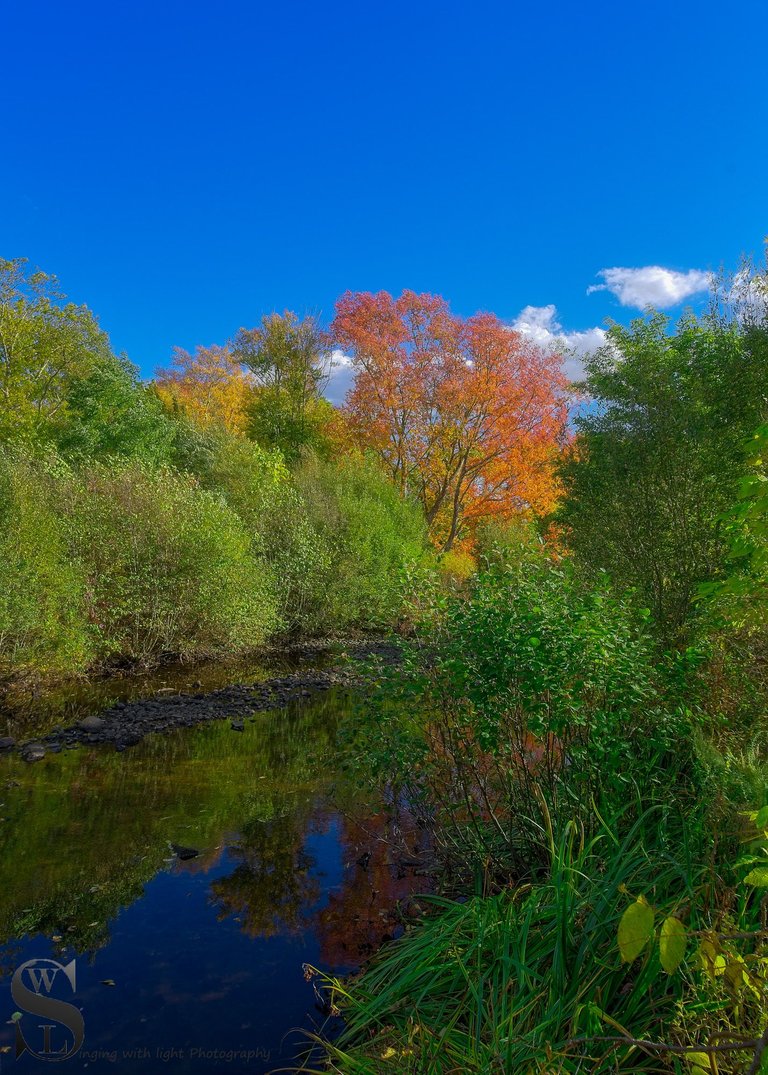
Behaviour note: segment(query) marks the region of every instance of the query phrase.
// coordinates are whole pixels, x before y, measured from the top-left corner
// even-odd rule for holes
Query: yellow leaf
[[[723,974],[726,966],[726,961],[720,950],[719,942],[706,938],[702,940],[699,949],[699,956],[701,963],[702,970],[706,973],[713,979]]]
[[[671,916],[665,919],[661,928],[659,947],[661,964],[666,973],[672,974],[677,970],[685,955],[687,944],[687,935],[685,927],[678,918]]]
[[[648,943],[652,940],[654,931],[654,912],[642,895],[624,911],[618,927],[618,944],[623,962],[631,963],[639,956]]]
[[[711,1066],[710,1057],[705,1053],[693,1052],[686,1054],[686,1059],[692,1066],[692,1075],[700,1075],[701,1072],[704,1075],[711,1071]]]
[[[724,981],[726,985],[732,993],[737,994],[744,984],[745,973],[746,967],[741,957],[737,956],[728,960],[724,973]]]
[[[753,885],[756,887],[768,887],[768,867],[757,867],[750,872],[744,879],[744,883]]]

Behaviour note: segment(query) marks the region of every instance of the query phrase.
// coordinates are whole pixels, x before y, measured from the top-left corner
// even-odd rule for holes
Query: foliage
[[[155,472],[134,464],[108,468],[95,466],[67,480],[58,490],[58,511],[64,516],[67,541],[85,576],[85,608],[94,652],[99,660],[123,658],[148,662],[168,652],[185,656],[235,652],[259,645],[276,625],[274,580],[269,567],[254,556],[251,540],[239,518],[216,496],[199,488],[194,480],[166,468]]]
[[[279,451],[265,449],[247,439],[229,434],[223,429],[210,428],[202,434],[196,431],[188,438],[184,461],[206,487],[222,495],[244,524],[259,555],[269,564],[278,583],[276,590],[279,622],[283,630],[313,632],[335,626],[330,605],[333,589],[331,548],[319,536],[313,527],[304,502]]]
[[[309,316],[300,319],[290,310],[280,315],[275,313],[264,317],[258,328],[240,330],[233,344],[233,353],[250,371],[257,387],[249,408],[249,430],[254,439],[266,447],[281,449],[288,460],[294,462],[304,449],[321,449],[323,442],[323,430],[330,420],[332,408],[321,396],[330,372],[330,350],[327,336],[322,330],[316,318]]]
[[[690,892],[679,895],[673,908],[662,908],[660,926],[656,910],[641,893],[625,910],[619,922],[617,938],[622,961],[631,964],[656,944],[662,969],[670,976],[683,969],[685,960],[698,971],[698,998],[708,997],[710,1004],[681,1005],[676,1027],[688,1042],[699,1040],[699,1046],[691,1045],[683,1053],[694,1075],[704,1075],[735,1063],[737,1070],[749,1064],[750,1073],[762,1070],[761,1059],[768,1046],[768,932],[765,927],[765,907],[761,910],[760,892],[768,887],[768,804],[747,814],[746,854],[738,860],[740,895],[737,903],[706,929],[691,930],[681,919],[689,913]],[[669,1052],[679,1047],[671,1043]],[[697,892],[694,902],[703,898]]]
[[[695,651],[660,659],[646,628],[646,617],[630,601],[613,596],[604,580],[586,585],[569,564],[554,565],[539,551],[530,551],[522,562],[493,566],[477,575],[466,594],[438,595],[431,619],[411,655],[408,677],[386,685],[380,708],[369,708],[351,732],[350,751],[364,772],[373,764],[376,779],[405,789],[406,797],[417,809],[455,870],[483,872],[496,879],[528,872],[535,864],[544,800],[554,815],[576,817],[588,823],[595,802],[602,811],[625,801],[635,782],[642,783],[644,802],[665,801],[690,793],[694,767],[690,684],[699,656]],[[393,695],[403,700],[402,710],[393,716],[387,710]]]
[[[425,900],[432,913],[380,953],[359,978],[349,983],[327,980],[331,1001],[346,1019],[341,1038],[326,1045],[333,1070],[350,1075],[377,1075],[388,1072],[440,1075],[456,1072],[562,1072],[669,1071],[664,1037],[694,1057],[701,1047],[679,1022],[681,1012],[693,1012],[697,1033],[715,1033],[729,1025],[721,997],[701,992],[701,973],[692,957],[676,958],[675,974],[662,973],[662,957],[671,966],[671,946],[633,946],[634,964],[628,968],[615,939],[639,918],[644,936],[653,913],[648,903],[632,899],[628,919],[626,892],[648,892],[657,903],[685,908],[688,932],[711,931],[729,920],[736,929],[749,929],[756,921],[754,905],[713,903],[707,874],[673,817],[655,810],[644,813],[622,838],[616,834],[625,824],[600,822],[593,837],[588,839],[572,821],[547,829],[547,872],[543,880],[458,902],[436,897]],[[754,1004],[744,1018],[758,1026],[759,1008]]]
[[[723,517],[728,541],[728,571],[724,578],[715,583],[704,584],[699,589],[699,595],[708,598],[715,597],[733,625],[755,632],[768,627],[768,605],[765,600],[766,588],[768,581],[768,425],[763,425],[753,435],[749,442],[746,462],[750,468],[748,474],[742,478],[735,503]]]
[[[361,624],[380,627],[397,619],[402,607],[402,575],[407,568],[424,560],[427,556],[425,526],[418,506],[400,496],[375,462],[360,455],[353,455],[334,463],[317,459],[307,459],[296,475],[296,481],[318,546],[328,551],[329,572],[325,581],[330,620],[338,625]]]
[[[152,390],[140,382],[136,368],[124,358],[108,354],[88,374],[69,383],[65,393],[65,415],[52,432],[56,447],[63,456],[75,462],[126,458],[135,459],[149,465],[161,465],[170,461],[176,431],[173,423],[165,416],[161,402]]]
[[[447,582],[458,585],[466,583],[474,574],[477,568],[477,563],[474,557],[468,550],[454,547],[440,556],[439,561],[440,573]]]
[[[504,326],[493,314],[478,314],[464,321],[451,314],[443,298],[406,291],[396,300],[386,293],[346,293],[337,302],[333,331],[340,345],[351,352],[356,368],[356,379],[346,404],[359,444],[375,451],[398,489],[420,500],[435,544],[446,552],[469,531],[474,520],[490,515],[508,516],[523,509],[550,510],[556,493],[551,470],[557,447],[565,432],[564,380],[559,355],[543,351]]]
[[[666,317],[655,315],[625,328],[615,325],[609,332],[609,345],[586,361],[586,390],[595,402],[577,420],[578,442],[560,469],[565,494],[557,516],[567,529],[568,544],[585,568],[608,571],[619,588],[635,587],[662,632],[675,636],[690,618],[691,602],[699,584],[719,576],[724,553],[721,515],[733,499],[742,470],[742,443],[766,415],[768,368],[765,361],[765,333],[756,328],[742,333],[738,324],[709,316],[699,320],[688,315],[670,335]]]
[[[64,302],[56,278],[40,271],[28,272],[25,258],[12,260],[0,259],[0,441],[28,445],[47,440],[51,429],[66,418],[68,392],[77,380],[91,376],[95,369],[112,357],[106,334],[101,331],[93,315],[86,307]]]
[[[82,616],[84,581],[79,565],[70,559],[61,520],[51,506],[51,489],[56,479],[42,464],[34,466],[23,459],[0,453],[0,679],[10,675],[51,674],[80,671],[90,655],[90,647]]]
[[[243,369],[238,359],[228,348],[214,345],[207,347],[198,347],[193,354],[175,347],[171,367],[156,371],[155,382],[156,391],[171,413],[185,415],[200,425],[217,424],[236,432],[243,432],[247,425],[247,408],[252,392],[252,379]]]
[[[475,531],[476,551],[481,560],[491,563],[511,564],[525,562],[531,554],[542,551],[544,542],[534,521],[523,514],[509,519],[489,518],[480,521]]]

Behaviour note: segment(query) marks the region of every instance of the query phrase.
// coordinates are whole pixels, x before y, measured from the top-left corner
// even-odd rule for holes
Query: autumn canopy
[[[543,512],[552,508],[555,492],[552,464],[566,426],[565,381],[559,355],[544,351],[508,328],[493,314],[479,313],[465,320],[453,315],[442,297],[405,291],[397,300],[387,293],[347,293],[338,300],[332,329],[335,339],[353,358],[357,376],[345,404],[357,443],[374,450],[400,489],[421,501],[434,541],[446,551],[469,532],[475,519],[491,515],[506,517],[524,510]]]

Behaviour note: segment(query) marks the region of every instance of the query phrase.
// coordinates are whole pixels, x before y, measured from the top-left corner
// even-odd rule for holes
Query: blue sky
[[[0,256],[23,256],[59,276],[67,293],[94,308],[114,343],[147,373],[168,361],[172,347],[222,342],[270,310],[316,311],[328,319],[342,290],[413,289],[442,293],[461,315],[487,308],[547,339],[547,332],[591,332],[609,316],[626,319],[646,296],[699,301],[697,272],[737,264],[741,252],[760,253],[768,224],[768,83],[765,78],[768,1],[748,0],[731,7],[705,0],[643,3],[389,3],[135,0],[121,4],[43,1],[2,5],[3,111],[0,178]],[[659,277],[649,265],[695,275]],[[643,273],[599,277],[607,269],[647,270]]]

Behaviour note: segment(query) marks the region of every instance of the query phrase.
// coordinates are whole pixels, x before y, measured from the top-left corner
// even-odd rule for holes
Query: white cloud
[[[565,332],[557,319],[557,311],[554,303],[543,306],[526,306],[511,325],[512,329],[531,339],[540,346],[546,348],[557,348],[565,354],[565,374],[572,380],[577,380],[583,376],[582,360],[585,355],[603,346],[606,342],[606,331],[596,326],[583,331]]]
[[[636,268],[616,267],[601,270],[597,275],[603,277],[604,283],[590,286],[587,290],[588,294],[607,290],[617,297],[622,305],[643,309],[649,306],[665,308],[677,305],[692,295],[708,290],[711,285],[711,277],[709,273],[694,269],[681,272],[653,265]]]
[[[337,406],[341,405],[354,379],[353,359],[337,349],[332,352],[331,357],[329,376],[325,391],[325,395],[330,402]]]

